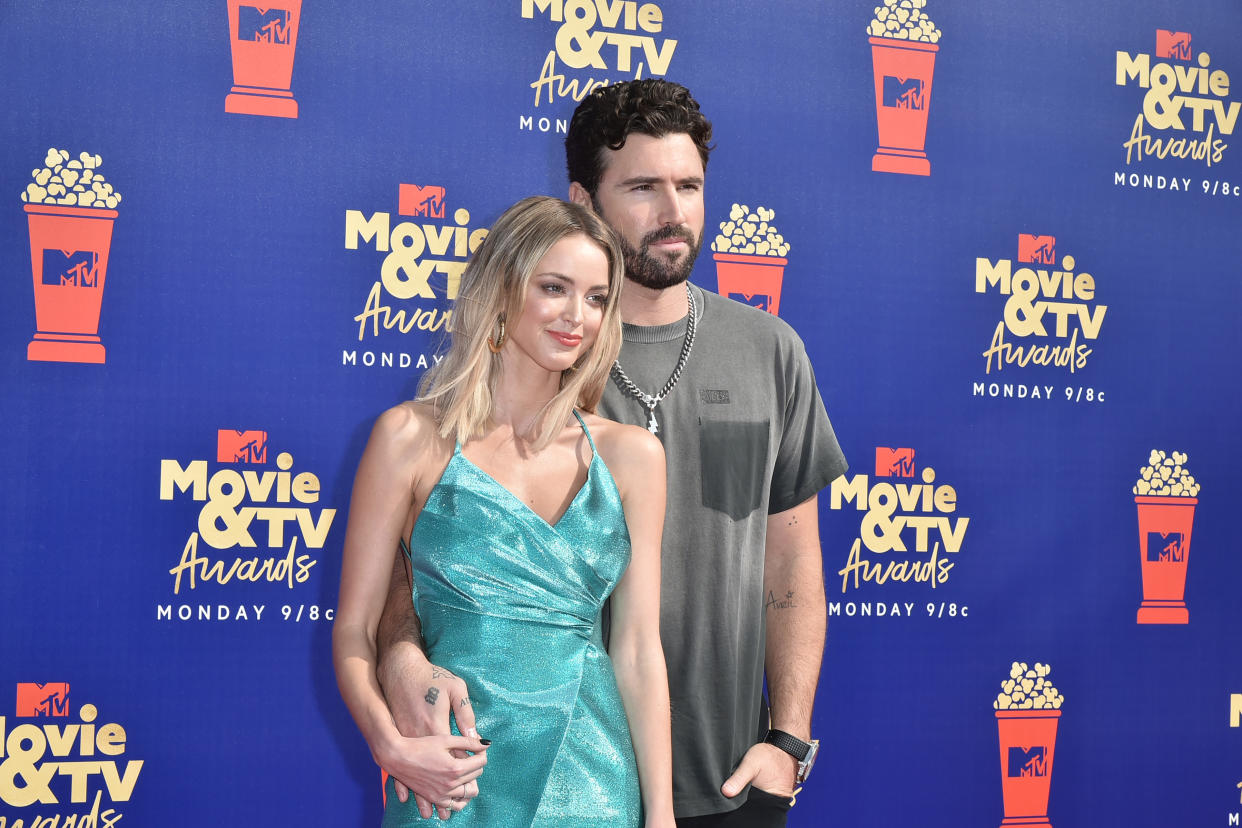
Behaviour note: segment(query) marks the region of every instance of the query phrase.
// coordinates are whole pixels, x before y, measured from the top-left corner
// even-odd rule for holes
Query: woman
[[[622,252],[611,230],[589,210],[550,197],[521,200],[500,217],[462,275],[449,352],[423,379],[418,399],[381,414],[361,459],[352,494],[334,635],[334,659],[342,695],[379,764],[408,786],[469,825],[673,825],[667,679],[659,635],[659,554],[665,491],[664,451],[651,433],[593,415],[621,342],[617,297],[623,282]],[[397,731],[375,680],[376,632],[398,543],[411,557],[415,601],[429,658],[466,680],[478,728],[496,741],[488,747],[476,734],[405,739]],[[420,820],[415,803],[400,803],[389,789],[384,826],[407,825]],[[600,608],[611,592],[610,660],[601,643]],[[468,798],[486,762],[477,798]]]

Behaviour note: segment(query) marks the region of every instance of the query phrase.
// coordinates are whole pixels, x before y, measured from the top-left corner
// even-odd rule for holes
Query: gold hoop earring
[[[505,325],[504,318],[498,319],[499,331],[499,336],[494,340],[489,334],[487,345],[490,351],[494,354],[499,354],[504,345],[506,337]]]

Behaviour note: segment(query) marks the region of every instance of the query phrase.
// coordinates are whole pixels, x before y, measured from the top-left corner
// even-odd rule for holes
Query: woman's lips
[[[573,334],[554,331],[547,331],[552,337],[565,346],[574,346],[579,344],[582,340],[582,336],[577,334]]]

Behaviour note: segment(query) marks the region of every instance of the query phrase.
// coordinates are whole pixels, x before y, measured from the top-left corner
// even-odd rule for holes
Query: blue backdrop
[[[706,195],[708,226],[694,281],[779,313],[804,337],[851,472],[819,500],[830,623],[815,717],[821,762],[792,811],[791,825],[993,825],[1021,813],[1063,825],[1236,825],[1242,764],[1242,666],[1237,658],[1241,567],[1228,514],[1237,457],[1242,155],[1233,135],[1242,98],[1242,9],[1234,0],[915,4],[581,0],[427,3],[71,2],[0,5],[0,204],[0,424],[11,437],[0,477],[0,624],[0,825],[66,824],[95,810],[100,825],[375,825],[380,811],[376,769],[336,691],[328,645],[351,478],[374,415],[411,394],[442,333],[454,281],[480,231],[523,195],[566,192],[561,140],[576,101],[592,84],[660,73],[689,86],[716,127]],[[998,717],[994,704],[1015,662],[1045,665],[1065,705]],[[731,212],[764,210],[788,251],[755,252]]]

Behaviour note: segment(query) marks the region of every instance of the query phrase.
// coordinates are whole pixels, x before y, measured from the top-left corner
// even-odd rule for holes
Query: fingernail
[[[479,740],[481,744],[486,745],[484,746],[489,745],[492,743],[490,739],[484,739],[480,738]]]

